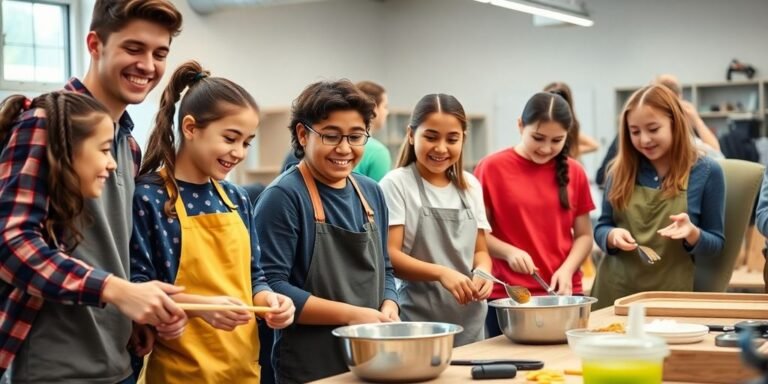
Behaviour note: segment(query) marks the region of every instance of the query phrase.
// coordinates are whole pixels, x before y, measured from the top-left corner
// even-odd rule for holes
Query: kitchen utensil
[[[556,292],[544,281],[536,271],[535,270],[532,274],[533,278],[541,285],[550,296],[558,296]]]
[[[506,364],[511,364],[516,366],[518,370],[534,370],[543,369],[544,363],[539,360],[526,360],[504,359],[477,359],[475,360],[452,360],[449,365],[460,366],[489,365]]]
[[[489,302],[489,306],[495,307],[499,325],[505,336],[512,341],[517,343],[540,344],[554,344],[567,342],[565,332],[570,329],[579,328],[586,328],[589,320],[591,304],[598,302],[596,298],[581,296],[534,296],[527,305],[518,305],[510,299],[500,299]]]
[[[273,311],[274,309],[270,307],[262,306],[230,305],[207,304],[189,303],[177,303],[177,306],[183,310],[188,311],[192,310],[195,311],[223,311],[227,310],[238,311],[244,311],[256,313],[267,313]]]
[[[471,370],[471,375],[474,380],[489,379],[496,379],[513,378],[516,376],[518,368],[514,365],[508,364],[501,364],[499,365],[484,365],[474,366]]]
[[[638,254],[642,261],[649,265],[653,264],[657,261],[661,260],[661,257],[652,249],[650,247],[638,245],[636,249],[637,254]]]
[[[397,322],[389,323],[363,324],[340,327],[333,330],[332,334],[342,340],[342,352],[346,364],[353,373],[363,380],[377,382],[409,382],[430,380],[441,374],[449,364],[453,348],[454,335],[464,330],[461,326],[447,323],[427,322]]]
[[[472,272],[476,275],[484,279],[489,280],[502,285],[505,289],[509,297],[517,303],[522,304],[528,303],[530,301],[531,295],[530,291],[526,288],[521,286],[513,286],[506,283],[500,280],[488,273],[482,270],[476,269]]]

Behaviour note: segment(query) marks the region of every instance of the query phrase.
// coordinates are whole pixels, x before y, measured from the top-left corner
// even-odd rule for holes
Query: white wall
[[[439,91],[456,94],[470,112],[486,113],[492,118],[495,130],[492,142],[495,149],[512,145],[517,130],[512,119],[518,116],[527,97],[552,80],[566,81],[574,89],[577,114],[594,122],[593,126],[583,125],[583,130],[601,138],[607,147],[615,132],[614,87],[645,84],[657,74],[667,72],[678,74],[682,82],[724,81],[727,63],[735,57],[754,65],[763,77],[768,70],[768,0],[586,0],[596,25],[590,28],[573,27],[543,28],[532,27],[531,16],[467,0],[392,0],[387,2],[387,21],[384,34],[385,72],[386,85],[396,106],[411,106],[422,94]],[[593,170],[602,158],[601,154],[583,157],[588,169]],[[594,95],[594,100],[584,100],[582,95]]]
[[[228,77],[246,87],[263,107],[287,106],[308,83],[325,78],[369,79],[381,82],[389,91],[392,108],[410,109],[423,94],[439,91],[455,94],[470,112],[487,114],[494,129],[491,140],[493,150],[508,146],[515,142],[514,121],[528,96],[552,80],[569,82],[575,92],[575,104],[585,131],[609,143],[615,130],[614,87],[644,84],[658,73],[673,72],[684,82],[723,81],[727,64],[735,57],[754,65],[763,78],[768,70],[768,0],[586,0],[596,23],[592,28],[569,27],[533,28],[530,16],[468,0],[338,0],[286,6],[242,8],[202,17],[191,11],[185,0],[174,1],[184,15],[184,31],[173,43],[165,79],[178,64],[187,59],[198,59],[216,75]],[[141,106],[129,108],[137,123],[136,137],[143,145],[164,83]],[[602,153],[583,157],[590,174],[600,160]],[[93,0],[84,0],[83,8],[89,8]]]

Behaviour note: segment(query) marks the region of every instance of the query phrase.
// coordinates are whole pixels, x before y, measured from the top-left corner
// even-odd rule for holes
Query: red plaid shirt
[[[101,292],[110,272],[96,269],[48,244],[44,239],[45,223],[48,213],[48,192],[47,177],[49,169],[46,152],[47,136],[45,128],[46,122],[44,109],[24,111],[11,129],[9,137],[2,145],[0,153],[0,375],[9,367],[15,355],[26,338],[38,312],[46,300],[69,304],[101,306]],[[134,177],[138,171],[141,159],[140,148],[131,135],[133,124],[128,114],[123,113],[117,136],[127,135],[134,158]],[[74,77],[65,85],[66,90],[91,95],[84,85]]]

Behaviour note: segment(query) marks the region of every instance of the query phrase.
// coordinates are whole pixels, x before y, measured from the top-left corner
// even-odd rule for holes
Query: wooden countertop
[[[745,267],[741,267],[734,270],[728,286],[729,290],[745,290],[750,292],[761,293],[765,292],[765,284],[762,271],[750,271]],[[584,293],[588,295],[594,282],[594,277],[583,277],[583,287]]]
[[[452,354],[452,359],[528,359],[541,360],[545,362],[545,369],[561,370],[566,369],[580,369],[580,361],[571,351],[567,344],[541,346],[514,344],[504,336],[499,336],[488,340],[456,348]],[[468,383],[473,382],[471,375],[471,367],[465,366],[449,366],[439,377],[426,383]],[[602,327],[617,321],[626,322],[627,317],[615,315],[613,306],[591,313],[589,322],[590,328]],[[682,322],[704,324],[724,324],[729,325],[744,319],[728,318],[696,318],[688,317],[684,318],[666,317],[664,319],[674,319]],[[347,373],[317,381],[316,383],[360,383],[363,382],[350,372]],[[515,379],[491,380],[482,380],[482,382],[493,383],[497,382],[526,383],[525,371],[520,371]],[[694,353],[696,349],[709,347],[705,344],[713,345],[714,334],[709,334],[707,340],[697,344],[691,344],[690,348]],[[583,383],[582,376],[565,375],[566,383]],[[690,384],[698,384],[689,382],[677,382],[665,381],[665,383]],[[647,321],[651,321],[657,317],[649,317]]]

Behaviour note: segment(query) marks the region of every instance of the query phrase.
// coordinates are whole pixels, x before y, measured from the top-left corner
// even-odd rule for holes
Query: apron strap
[[[410,166],[418,186],[422,206],[432,207],[431,203],[426,193],[423,181],[421,176],[418,171],[415,160]],[[457,191],[464,209],[468,211],[470,218],[473,218],[473,215],[471,211],[470,206],[465,196],[465,191],[460,190],[451,180],[451,184],[453,184]]]
[[[308,190],[312,204],[314,213],[315,222],[325,223],[325,216],[322,204],[316,184],[312,175],[305,162],[302,159],[297,166],[303,178],[305,186]]]
[[[357,182],[354,177],[350,174],[349,178],[361,201],[367,216],[369,222],[374,224],[374,212],[368,203],[363,194]]]
[[[210,179],[218,193],[221,199],[225,204],[231,211],[235,211],[238,209],[238,205],[234,204],[229,198],[228,196],[223,189],[223,188],[219,182],[213,179]]]
[[[176,187],[175,190],[177,196],[174,204],[174,208],[176,212],[177,216],[179,220],[186,220],[188,216],[182,200],[180,194],[180,190]],[[170,200],[174,187],[173,183],[170,181],[170,177],[166,168],[161,168],[159,171],[160,176],[161,176],[165,183],[166,189]]]

